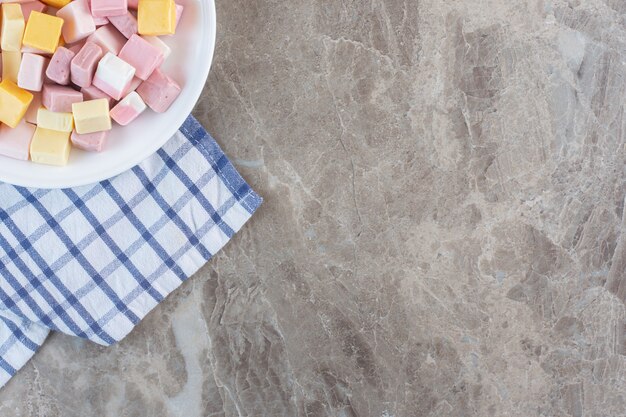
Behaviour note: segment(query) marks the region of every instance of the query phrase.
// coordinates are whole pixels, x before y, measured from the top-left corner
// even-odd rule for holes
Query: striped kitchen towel
[[[112,179],[93,185],[61,190],[36,190],[0,184],[0,386],[4,385],[35,353],[51,330],[84,338],[103,345],[110,345],[124,338],[146,314],[219,251],[253,214],[263,201],[244,181],[215,142],[191,115],[174,137],[153,156],[134,168]]]

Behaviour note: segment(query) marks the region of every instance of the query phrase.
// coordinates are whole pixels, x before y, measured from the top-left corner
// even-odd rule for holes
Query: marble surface
[[[266,203],[228,247],[154,311],[120,344],[108,349],[58,334],[51,337],[35,358],[0,393],[0,416],[184,416],[347,416],[617,416],[626,414],[626,239],[625,194],[626,0],[290,0],[218,0],[219,39],[213,71],[195,113],[214,135]]]

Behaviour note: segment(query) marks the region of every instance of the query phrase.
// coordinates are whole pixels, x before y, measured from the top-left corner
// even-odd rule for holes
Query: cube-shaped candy
[[[23,40],[23,45],[49,53],[54,53],[59,43],[63,22],[61,18],[38,12],[32,11],[25,28]]]
[[[138,33],[145,35],[166,35],[175,33],[176,19],[176,7],[174,0],[139,0],[138,7]]]
[[[138,117],[147,107],[139,95],[133,91],[118,103],[110,112],[111,118],[121,125],[124,126],[128,124]]]
[[[1,21],[2,25],[1,34],[1,39],[0,43],[2,51],[10,51],[17,52],[21,51],[22,38],[24,33],[25,23],[22,10],[19,4],[11,3],[3,3],[1,7],[2,11],[2,16]]]
[[[69,157],[71,145],[70,144],[70,132],[64,132],[46,129],[38,126],[35,131],[34,135],[32,139],[30,148],[31,160],[36,163],[61,166],[66,165]]]
[[[34,54],[26,53],[22,55],[22,59],[18,75],[18,80],[17,84],[21,88],[32,91],[41,91],[43,85],[45,68],[46,68],[48,60],[42,56]]]
[[[37,121],[37,115],[38,111],[42,106],[42,100],[41,93],[35,92],[37,93],[33,93],[33,99],[30,104],[25,114],[24,119],[28,123],[36,125]]]
[[[138,31],[137,20],[134,15],[127,11],[125,14],[118,16],[110,16],[108,19],[113,26],[123,35],[127,38],[130,38],[133,34],[137,34]]]
[[[83,102],[83,93],[68,87],[59,86],[57,85],[48,84],[43,86],[42,103],[45,107],[45,108],[53,112],[68,113],[72,113],[72,103]]]
[[[118,57],[131,65],[135,68],[135,76],[143,80],[147,79],[163,60],[161,51],[143,38],[137,35],[132,35],[119,54]]]
[[[33,94],[20,88],[14,83],[7,79],[3,79],[0,83],[0,122],[4,123],[13,128],[15,128],[24,116],[33,98]]]
[[[98,99],[72,104],[76,132],[80,134],[85,134],[110,130],[111,128],[111,121],[109,111],[109,105],[107,99]]]
[[[97,44],[90,42],[86,42],[85,44],[72,60],[70,65],[71,81],[79,87],[85,87],[91,85],[99,60],[103,57],[103,51]]]
[[[137,10],[138,8],[138,0],[127,0],[128,8],[130,9]]]
[[[39,108],[37,116],[37,126],[47,129],[64,132],[71,132],[74,127],[73,118],[73,114],[69,113],[53,112],[45,108]]]
[[[109,24],[97,29],[88,39],[89,42],[95,43],[101,47],[105,53],[110,52],[117,56],[127,40],[113,25]]]
[[[92,85],[81,88],[81,92],[85,101],[94,100],[103,98],[107,100],[109,108],[114,100],[107,94],[100,90],[96,87]],[[132,81],[131,84],[132,87]]]
[[[0,126],[0,155],[2,155],[21,160],[28,160],[29,158],[30,144],[36,127],[23,121],[18,124],[18,126],[12,129],[6,125]]]
[[[54,53],[46,70],[46,76],[52,81],[61,85],[68,85],[70,81],[70,74],[71,62],[75,55],[73,51],[64,47],[59,47]]]
[[[93,16],[100,17],[118,16],[126,13],[128,8],[127,5],[127,0],[91,0],[91,12]]]
[[[74,147],[87,151],[91,151],[100,152],[103,148],[107,137],[109,132],[107,131],[103,131],[85,134],[79,134],[74,130],[71,135],[71,141]]]
[[[40,0],[44,3],[54,8],[59,9],[70,3],[71,0]]]
[[[95,32],[96,27],[88,6],[88,0],[74,0],[56,13],[56,16],[62,18],[64,22],[62,29],[62,34],[65,42],[73,43],[83,39]]]
[[[19,71],[21,64],[22,54],[19,52],[7,51],[3,51],[2,56],[2,80],[6,79],[11,81],[17,84],[17,79]]]
[[[136,90],[143,81],[140,79],[136,77],[133,77],[133,79],[124,93],[123,96],[125,96],[132,92]]]
[[[24,18],[25,22],[28,21],[31,12],[35,11],[43,13],[47,10],[47,5],[39,1],[35,0],[36,1],[30,1],[20,4]]]
[[[135,68],[118,57],[109,52],[100,61],[93,79],[93,85],[103,91],[116,100],[121,99],[124,93],[128,88],[132,80],[135,73]]]
[[[137,92],[148,106],[153,110],[159,113],[165,112],[179,95],[181,90],[179,85],[172,79],[157,69],[152,74],[152,75],[137,88]]]
[[[143,36],[143,38],[161,51],[162,57],[163,57],[162,62],[159,63],[159,66],[166,60],[171,53],[171,48],[157,36]]]

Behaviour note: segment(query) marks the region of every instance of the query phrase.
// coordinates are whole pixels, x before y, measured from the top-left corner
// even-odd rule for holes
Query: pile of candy
[[[124,126],[130,123],[148,107],[157,112],[165,112],[180,93],[180,86],[159,69],[172,50],[157,36],[174,34],[183,9],[172,0],[32,0],[14,2],[1,4],[1,30],[0,37],[2,72],[0,89],[0,155],[51,165],[63,165],[67,163],[72,146],[89,151],[101,151],[113,121]]]

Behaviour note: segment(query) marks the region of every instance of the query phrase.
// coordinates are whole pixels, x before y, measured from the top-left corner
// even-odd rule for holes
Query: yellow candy
[[[19,4],[10,4],[4,3],[2,6],[2,20],[1,40],[0,44],[3,51],[12,51],[19,52],[21,49],[22,38],[25,25],[23,13]]]
[[[17,84],[17,78],[20,66],[21,66],[21,59],[22,55],[21,52],[3,51],[2,56],[2,80],[6,79],[11,81]]]
[[[31,160],[37,163],[61,166],[66,165],[69,157],[70,149],[70,133],[51,130],[43,128],[38,126],[32,139],[30,148]]]
[[[59,9],[66,5],[70,3],[71,0],[40,0],[44,3],[52,7]]]
[[[7,124],[10,128],[15,128],[24,116],[34,96],[29,92],[20,88],[13,82],[7,79],[3,79],[0,83],[0,122]]]
[[[32,11],[28,20],[24,34],[23,41],[24,45],[49,53],[54,53],[59,43],[59,39],[61,35],[61,30],[63,23],[63,19],[43,13]]]
[[[42,128],[58,131],[65,132],[72,132],[74,126],[72,113],[68,113],[54,112],[48,110],[44,108],[39,108],[37,115],[37,125]]]
[[[139,0],[138,5],[138,32],[142,35],[166,35],[175,33],[176,19],[175,3],[174,0]]]
[[[76,132],[79,134],[84,134],[110,130],[111,128],[111,121],[109,113],[109,104],[107,99],[103,98],[101,99],[91,100],[72,104],[72,108]]]

